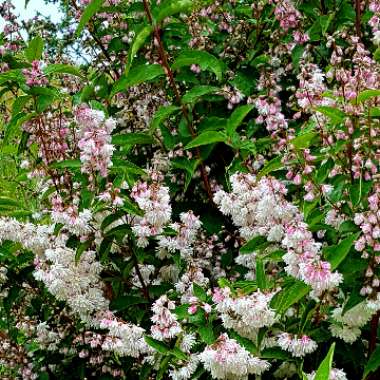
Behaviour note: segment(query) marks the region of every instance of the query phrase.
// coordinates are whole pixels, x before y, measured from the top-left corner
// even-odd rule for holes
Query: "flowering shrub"
[[[45,0],[61,7],[62,23],[55,25],[40,16],[20,25],[11,0],[0,5],[0,13],[5,21],[0,50],[1,124],[0,201],[0,379],[174,379],[231,379],[371,380],[380,379],[380,180],[380,1],[287,0]]]

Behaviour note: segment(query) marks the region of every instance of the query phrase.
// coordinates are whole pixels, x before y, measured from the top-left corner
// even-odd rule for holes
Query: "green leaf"
[[[371,372],[375,372],[380,366],[380,347],[379,345],[371,355],[365,367],[363,375],[363,379],[365,379]]]
[[[213,330],[212,325],[206,325],[208,326],[203,326],[199,327],[198,332],[203,342],[204,342],[209,345],[213,344],[215,341],[215,336]]]
[[[66,64],[51,64],[47,66],[43,69],[43,70],[46,75],[55,74],[68,74],[76,76],[82,78],[84,77],[80,70],[74,66]]]
[[[164,121],[177,111],[180,110],[180,107],[172,105],[168,105],[170,106],[161,106],[155,113],[151,121],[150,128],[150,132],[154,132]]]
[[[300,45],[296,45],[292,50],[291,56],[292,58],[292,62],[295,69],[296,70],[298,71],[299,67],[300,60],[303,54],[305,49],[304,46]]]
[[[154,143],[154,141],[153,137],[148,134],[136,132],[137,133],[133,133],[114,135],[112,138],[112,143],[115,145],[149,145]]]
[[[188,12],[193,8],[194,4],[194,0],[167,0],[154,9],[153,14],[154,19],[156,23],[160,23],[162,21],[166,18],[174,15],[180,13]]]
[[[168,368],[170,359],[170,358],[169,354],[168,356],[164,357],[160,363],[158,372],[157,373],[156,380],[163,380]]]
[[[333,124],[337,124],[342,123],[345,117],[345,113],[340,110],[339,109],[327,106],[320,106],[315,109],[319,112],[320,112],[331,119],[330,120]]]
[[[373,107],[369,109],[369,116],[372,117],[376,118],[380,117],[380,107]]]
[[[28,61],[32,62],[36,60],[40,60],[42,56],[43,49],[44,43],[43,39],[39,36],[34,37],[29,43],[27,48],[25,50],[25,55]]]
[[[121,159],[113,158],[113,165],[111,169],[111,170],[116,169],[116,173],[117,171],[118,173],[120,168],[125,169],[127,173],[135,174],[140,175],[145,175],[146,173],[144,170],[137,165],[125,159]]]
[[[311,142],[318,134],[315,132],[307,132],[291,140],[291,144],[297,149],[304,149],[308,147],[311,143]]]
[[[267,281],[265,271],[265,265],[262,259],[256,259],[256,279],[258,288],[264,290],[268,288],[267,283]]]
[[[47,108],[53,104],[56,99],[55,98],[48,95],[39,95],[36,100],[37,110],[38,113],[40,113],[44,112]]]
[[[70,160],[65,160],[53,163],[49,166],[56,169],[61,169],[72,168],[70,169],[76,168],[80,168],[81,166],[81,162],[78,158],[77,160],[72,159],[68,159]]]
[[[149,25],[148,25],[144,27],[138,32],[137,32],[131,44],[130,48],[128,52],[128,56],[127,63],[125,71],[125,75],[128,75],[130,69],[132,65],[134,59],[137,53],[144,44],[147,38],[149,37],[153,30],[151,26]]]
[[[195,103],[200,98],[205,95],[216,93],[220,91],[220,88],[213,86],[205,85],[201,85],[193,88],[186,93],[182,98],[182,103],[185,104]]]
[[[253,105],[249,104],[245,105],[243,105],[236,108],[231,115],[227,122],[227,132],[230,136],[238,128],[243,121],[244,119],[250,112],[254,107]]]
[[[24,95],[26,96],[20,96],[16,98],[12,106],[12,116],[14,116],[22,111],[24,107],[32,98],[32,96],[28,95]]]
[[[356,99],[358,103],[361,103],[371,98],[380,96],[380,90],[365,90],[361,92],[360,92],[357,97]]]
[[[168,346],[164,343],[154,339],[148,336],[145,336],[144,338],[147,344],[153,348],[157,351],[162,354],[166,354],[170,351],[170,347]]]
[[[130,70],[128,74],[124,74],[113,86],[111,93],[111,96],[115,95],[115,94],[120,92],[125,91],[129,88],[153,79],[157,77],[165,74],[165,73],[161,65],[157,64],[153,64],[149,65],[144,64],[134,68]]]
[[[173,168],[177,169],[181,169],[186,171],[186,179],[184,188],[184,192],[186,192],[189,184],[190,184],[191,180],[192,179],[196,169],[200,163],[200,160],[195,159],[191,160],[187,158],[183,157],[179,157],[171,161],[171,163]]]
[[[277,359],[282,361],[286,361],[290,359],[291,355],[290,357],[289,353],[285,352],[278,347],[273,347],[265,349],[261,352],[260,358],[265,359]]]
[[[239,252],[242,254],[251,254],[261,249],[259,248],[266,247],[268,244],[267,240],[265,237],[258,235],[249,241],[244,245],[240,248]]]
[[[359,236],[361,232],[351,235],[342,241],[337,245],[328,247],[324,249],[324,253],[327,260],[330,262],[332,270],[336,269],[339,265],[346,257],[350,251],[352,246]]]
[[[325,358],[320,365],[315,375],[314,380],[329,380],[330,376],[330,373],[332,365],[333,358],[335,347],[335,341],[331,346]]]
[[[200,300],[204,302],[206,302],[207,298],[207,296],[206,292],[202,287],[195,283],[193,283],[193,293],[195,297],[196,297]]]
[[[222,142],[226,141],[226,137],[224,133],[215,131],[207,131],[202,133],[196,137],[190,143],[185,146],[185,149],[192,149],[192,148],[204,145],[213,144],[213,143]]]
[[[275,309],[278,314],[282,314],[291,306],[299,301],[309,293],[312,288],[301,281],[296,280],[287,285],[278,293],[272,298],[271,303],[271,307]]]
[[[25,83],[25,78],[22,72],[22,70],[16,69],[12,70],[11,70],[1,73],[0,74],[0,84],[2,85],[7,82],[9,81],[12,82],[16,82],[21,85]]]
[[[90,4],[89,3],[83,12],[76,30],[76,36],[79,36],[82,31],[86,25],[94,15],[98,12],[102,5],[104,1],[105,0],[92,0]]]
[[[103,231],[110,225],[115,221],[119,219],[124,216],[125,216],[125,213],[120,210],[117,211],[106,216],[103,220],[101,224],[101,230]]]
[[[335,17],[335,13],[331,13],[330,15],[323,15],[319,17],[319,19],[322,31],[322,34],[325,35],[328,29],[331,22],[334,18]]]
[[[279,156],[274,158],[273,159],[266,163],[259,173],[258,178],[265,176],[270,173],[278,170],[283,169],[284,165],[282,162],[282,158],[283,157]]]
[[[170,354],[176,357],[177,359],[182,360],[186,360],[188,359],[188,355],[182,351],[177,347],[174,347],[170,352]]]
[[[141,367],[138,380],[148,380],[152,371],[152,366],[147,363],[144,363]]]
[[[0,208],[13,208],[20,207],[20,203],[17,201],[11,198],[5,197],[0,197]]]
[[[124,203],[122,207],[122,210],[128,214],[133,215],[143,216],[144,214],[142,210],[135,204],[131,201],[124,197],[123,202],[124,200]]]
[[[93,242],[91,239],[89,239],[83,243],[80,244],[77,249],[75,255],[75,262],[78,263],[82,254],[91,247],[91,246]]]
[[[254,355],[257,355],[257,348],[253,342],[249,339],[241,336],[235,332],[231,330],[228,335],[232,338],[234,339],[241,345],[249,352]]]
[[[222,66],[220,62],[216,57],[205,51],[193,50],[188,50],[190,51],[185,51],[180,54],[172,65],[172,69],[175,70],[184,66],[190,66],[194,64],[199,65],[202,70],[208,70],[213,72],[216,76],[219,81],[222,79],[222,75],[223,71]]]

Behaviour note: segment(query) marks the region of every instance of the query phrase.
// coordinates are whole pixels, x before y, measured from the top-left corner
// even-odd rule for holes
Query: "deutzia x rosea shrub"
[[[0,154],[0,378],[34,380],[77,379],[234,380],[380,380],[380,50],[380,1],[342,0],[44,0],[61,11],[59,23],[39,15],[21,23],[16,10],[17,1],[6,0],[1,2],[0,71],[1,121]]]

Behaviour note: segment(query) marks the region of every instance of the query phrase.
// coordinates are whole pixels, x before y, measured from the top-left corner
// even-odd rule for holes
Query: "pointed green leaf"
[[[136,132],[136,133],[121,134],[115,135],[112,138],[112,143],[116,145],[149,145],[154,143],[154,140],[152,136],[148,134]]]
[[[79,36],[82,31],[93,16],[98,12],[102,5],[104,1],[105,0],[92,0],[90,4],[88,4],[82,14],[76,31],[76,35]]]
[[[195,297],[196,297],[200,300],[204,302],[207,300],[207,295],[205,290],[199,285],[195,283],[193,283],[193,293]]]
[[[182,360],[186,360],[188,359],[188,355],[182,351],[177,347],[174,347],[170,352],[170,354],[176,357],[177,359]]]
[[[202,133],[198,136],[193,139],[190,143],[186,145],[185,149],[191,149],[195,147],[226,141],[226,137],[222,132],[212,131],[207,131]]]
[[[380,366],[380,347],[379,345],[371,355],[366,365],[364,370],[363,379],[365,379],[371,372],[375,372]]]
[[[193,50],[188,50],[190,51],[185,51],[180,54],[172,65],[172,69],[175,70],[180,68],[184,66],[190,66],[194,64],[199,65],[202,70],[206,70],[211,71],[215,74],[218,80],[221,80],[223,71],[221,63],[216,57],[209,53],[205,51]]]
[[[257,285],[259,289],[264,290],[268,288],[267,285],[267,281],[265,271],[265,265],[262,259],[256,259],[256,277]]]
[[[193,88],[186,93],[182,98],[182,103],[184,104],[195,103],[201,97],[205,95],[209,95],[210,94],[219,92],[220,90],[218,87],[205,85],[201,85]]]
[[[329,380],[330,378],[330,373],[332,365],[333,358],[335,347],[335,341],[331,346],[325,358],[320,365],[315,375],[314,380]]]
[[[282,162],[282,158],[283,157],[279,156],[274,158],[273,159],[266,163],[259,173],[258,178],[265,176],[270,173],[277,170],[283,169],[284,165]]]
[[[173,114],[180,109],[180,107],[172,105],[168,105],[170,106],[162,106],[157,110],[152,119],[150,127],[150,131],[153,132],[168,118]]]
[[[376,97],[380,97],[380,90],[365,90],[361,92],[360,92],[357,97],[356,99],[358,103],[361,103],[371,98]]]
[[[28,61],[32,62],[36,60],[40,60],[42,56],[43,49],[44,43],[43,39],[39,36],[34,37],[29,43],[27,48],[25,50],[25,55]]]
[[[83,78],[84,77],[80,70],[74,66],[66,64],[51,64],[47,66],[43,69],[43,70],[46,75],[55,74],[68,74]]]
[[[154,19],[157,24],[164,20],[166,18],[181,13],[185,13],[191,10],[194,6],[194,0],[166,0],[154,9],[153,14]]]
[[[311,143],[311,142],[318,134],[315,132],[308,132],[298,136],[291,140],[291,144],[297,149],[304,149],[308,147]]]
[[[76,168],[80,168],[81,166],[81,162],[78,158],[77,160],[72,159],[68,159],[70,160],[65,160],[57,162],[51,164],[50,167],[57,169],[61,169],[72,168],[70,169]]]
[[[153,338],[149,336],[145,336],[144,338],[147,344],[153,348],[157,351],[162,354],[165,354],[169,352],[171,348],[164,343]]]
[[[132,65],[134,59],[137,53],[144,44],[146,40],[151,34],[153,30],[151,26],[147,25],[137,32],[131,44],[130,48],[128,52],[128,56],[127,63],[125,71],[125,75],[128,75],[130,69]]]
[[[327,106],[320,106],[316,108],[317,111],[322,113],[323,114],[328,117],[333,124],[337,124],[342,123],[345,117],[345,113],[340,110],[339,109]]]
[[[328,247],[324,249],[324,253],[327,260],[330,262],[332,270],[336,269],[343,260],[345,259],[354,243],[360,235],[360,232],[349,236],[343,240],[337,245]]]
[[[283,314],[291,306],[299,301],[310,292],[311,288],[307,285],[301,281],[296,280],[286,286],[272,298],[271,303],[271,307],[276,310],[278,314]]]
[[[215,336],[213,330],[212,325],[206,325],[208,326],[203,326],[199,327],[198,332],[203,342],[204,342],[209,345],[213,344],[215,341]]]
[[[128,74],[124,74],[120,79],[115,82],[112,89],[111,96],[115,95],[116,93],[124,91],[133,86],[135,86],[165,74],[163,69],[161,65],[157,64],[147,65],[146,64],[135,67],[130,70]]]
[[[253,238],[240,248],[239,252],[242,254],[250,254],[255,252],[259,250],[263,247],[267,247],[269,243],[268,243],[266,238],[262,236],[259,235]]]
[[[254,107],[253,105],[249,104],[241,106],[240,106],[235,109],[232,114],[228,120],[227,125],[227,132],[230,136],[238,128],[243,121],[244,119]]]

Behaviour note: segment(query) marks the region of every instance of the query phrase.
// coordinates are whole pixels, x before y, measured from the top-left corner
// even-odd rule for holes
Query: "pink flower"
[[[188,313],[192,315],[196,313],[197,311],[198,306],[195,304],[191,305],[188,309]]]

